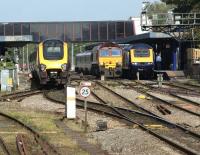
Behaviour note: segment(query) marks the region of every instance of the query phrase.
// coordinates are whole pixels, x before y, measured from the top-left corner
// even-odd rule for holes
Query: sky
[[[130,16],[139,17],[142,5],[142,0],[0,0],[1,4],[0,13],[0,22],[29,22],[34,21],[32,22],[47,21],[82,21],[115,20],[127,20]],[[151,2],[158,1],[160,0],[149,0]]]

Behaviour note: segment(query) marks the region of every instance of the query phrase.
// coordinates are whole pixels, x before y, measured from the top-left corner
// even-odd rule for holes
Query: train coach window
[[[149,54],[149,50],[135,50],[134,55],[134,57],[149,57],[150,53]]]
[[[101,50],[100,52],[100,56],[103,57],[109,56],[109,51],[107,50]]]
[[[121,56],[121,50],[115,49],[113,49],[112,52],[112,56]]]

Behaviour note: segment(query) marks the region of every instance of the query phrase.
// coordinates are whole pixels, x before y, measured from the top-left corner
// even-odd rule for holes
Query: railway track
[[[7,146],[5,142],[1,136],[0,138],[0,146],[2,149],[4,153],[4,154],[8,155],[12,155],[11,154],[8,147]]]
[[[159,117],[142,112],[137,111],[109,105],[110,104],[103,104],[92,102],[88,102],[88,109],[114,117],[118,119],[121,121],[133,126],[133,127],[137,127],[142,129],[163,141],[164,141],[177,149],[178,149],[188,154],[196,154],[194,155],[200,154],[200,135],[178,125],[165,120]],[[64,98],[63,96],[63,100],[61,99],[56,98],[52,96],[48,96],[48,94],[46,91],[45,96],[52,101],[57,102],[61,104],[65,104]],[[77,99],[77,106],[83,108],[83,101],[79,99]]]
[[[153,87],[152,84],[147,84],[146,84],[139,82],[135,82],[143,85],[148,88],[159,93],[163,93],[161,94],[165,93],[177,98],[178,98],[187,102],[192,103],[197,106],[200,106],[200,103],[195,101],[190,100],[186,98],[179,96],[181,95],[195,97],[199,97],[200,95],[200,93],[196,92],[193,92],[192,87],[191,89],[183,88],[182,90],[182,87],[178,87],[176,88],[181,88],[181,90],[179,89],[174,89],[173,85],[167,84],[166,85],[170,86],[170,88],[165,88]],[[153,83],[153,84],[157,84],[158,83]],[[163,84],[165,85],[165,83]],[[199,87],[198,85],[197,87]]]
[[[138,105],[134,102],[118,94],[112,90],[105,86],[101,83],[97,81],[95,81],[95,85],[101,87],[103,90],[104,88],[104,91],[108,93],[107,96],[113,95],[114,96],[118,99],[118,103],[120,99],[121,101],[122,99],[123,105],[123,107],[126,107],[126,105],[130,105],[131,109],[135,110],[149,114],[157,116],[157,115],[153,113]],[[104,99],[99,96],[97,92],[96,94],[93,90],[92,93],[95,97],[98,100],[104,104],[107,104],[112,105],[112,103],[110,103]]]
[[[38,94],[42,93],[42,91],[37,89],[35,90],[29,90],[17,92],[4,95],[0,96],[0,100],[2,101],[17,100],[22,100],[26,97],[27,97]]]
[[[168,87],[169,88],[164,87],[166,88],[160,87],[155,87],[152,85],[157,85],[157,82],[152,82],[150,83],[146,83],[145,85],[150,88],[157,92],[164,94],[175,94],[173,93],[177,94],[186,95],[197,97],[200,95],[200,93],[193,91],[189,90],[191,89],[188,90],[187,88],[183,88],[183,89],[179,87],[174,87],[174,86],[164,82],[163,85],[167,85]]]
[[[168,100],[162,99],[164,98],[158,97],[156,96],[149,92],[153,89],[151,86],[150,86],[137,81],[137,85],[129,83],[129,84],[120,81],[116,81],[122,85],[129,87],[135,90],[152,98],[156,101],[159,102],[169,105],[178,109],[186,112],[196,116],[200,117],[200,104],[184,98],[180,97],[176,94],[168,93],[169,97],[176,98],[173,102]],[[187,107],[190,107],[190,109],[187,109]]]
[[[39,147],[40,149],[38,153],[38,154],[45,155],[59,155],[59,154],[56,148],[50,144],[35,130],[31,127],[19,120],[7,114],[0,112],[0,117],[5,118],[7,122],[8,120],[10,124],[14,124],[19,126],[22,128],[20,129],[25,129],[27,134],[26,134],[26,137],[28,136],[27,135],[32,136],[37,145],[36,147],[38,148]],[[27,155],[32,154],[31,149],[27,147],[28,143],[29,145],[32,144],[29,139],[27,142],[27,140],[28,138],[25,138],[25,136],[25,135],[22,135],[17,132],[16,133],[16,145],[20,155]],[[0,139],[0,143],[3,149],[6,154],[13,154],[13,152],[11,152],[9,147],[7,146],[3,140],[4,139]],[[5,119],[3,123],[5,124]],[[33,147],[32,149],[34,149]]]
[[[186,85],[190,86],[195,87],[199,90],[200,90],[200,84],[199,83],[195,85],[196,84],[188,83],[184,83],[184,85]]]
[[[199,96],[200,94],[200,86],[193,85],[191,84],[187,84],[178,82],[174,83],[176,82],[166,82],[168,83],[163,83],[166,85],[179,88],[186,91],[191,92],[191,91],[197,93]]]

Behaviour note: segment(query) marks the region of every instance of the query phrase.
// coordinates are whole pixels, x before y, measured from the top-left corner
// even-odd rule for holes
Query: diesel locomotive
[[[123,63],[122,68],[123,76],[131,79],[136,77],[138,71],[139,75],[145,78],[152,78],[154,73],[154,53],[153,49],[150,45],[142,43],[139,43],[135,44],[129,45],[123,49]]]
[[[61,85],[65,84],[67,80],[69,71],[70,64],[68,58],[68,44],[60,40],[54,39],[50,39],[44,41],[40,43],[38,47],[30,56],[30,69],[33,77],[39,80],[40,84],[45,85],[49,82],[54,82]]]
[[[87,50],[82,53],[80,53],[76,54],[76,66],[75,70],[78,72],[82,72],[86,74],[90,74],[99,77],[100,75],[104,75],[107,77],[120,77],[122,73],[122,48],[118,45],[114,43],[108,42],[104,43],[101,43],[97,45],[93,46],[89,46],[93,48],[86,48]]]

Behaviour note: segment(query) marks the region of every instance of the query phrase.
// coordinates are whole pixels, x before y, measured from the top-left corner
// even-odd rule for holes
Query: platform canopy
[[[132,43],[143,42],[161,41],[166,40],[171,40],[174,38],[169,35],[164,33],[158,32],[147,32],[142,34],[130,36],[126,38],[119,39],[116,41],[117,43],[126,44]]]

